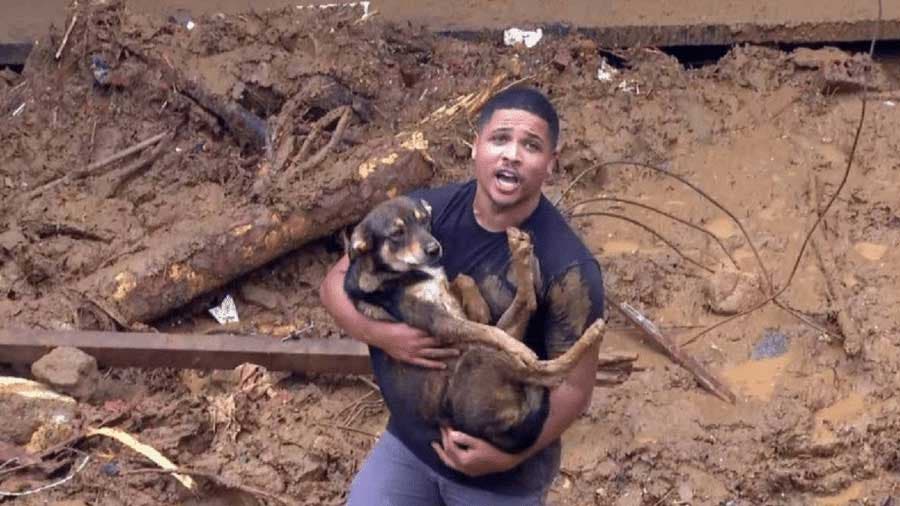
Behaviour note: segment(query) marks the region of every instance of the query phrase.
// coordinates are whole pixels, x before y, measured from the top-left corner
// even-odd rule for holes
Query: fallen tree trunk
[[[368,160],[360,165],[348,164],[335,171],[336,179],[312,190],[316,197],[299,210],[276,212],[262,205],[244,210],[237,216],[214,219],[193,228],[203,233],[187,234],[173,245],[171,241],[121,261],[82,280],[74,289],[96,304],[121,325],[128,327],[140,322],[149,322],[188,302],[199,295],[222,286],[231,280],[307,243],[330,234],[361,219],[370,208],[382,201],[426,183],[432,175],[431,166],[419,150],[400,146],[387,156]]]

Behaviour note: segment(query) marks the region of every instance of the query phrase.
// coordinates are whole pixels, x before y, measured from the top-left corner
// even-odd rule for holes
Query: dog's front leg
[[[497,322],[497,326],[513,337],[519,340],[523,339],[530,319],[537,306],[537,300],[535,290],[535,264],[536,260],[533,255],[533,245],[527,233],[511,226],[507,231],[508,240],[511,256],[511,267],[516,287],[516,293],[512,302]]]

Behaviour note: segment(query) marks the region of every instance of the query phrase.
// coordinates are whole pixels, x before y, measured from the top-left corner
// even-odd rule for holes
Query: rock
[[[851,56],[844,51],[835,47],[827,46],[818,49],[814,49],[801,47],[793,51],[790,55],[790,59],[798,68],[809,69],[818,69],[823,67],[828,64],[848,60]]]
[[[789,338],[784,334],[778,331],[768,330],[760,341],[755,344],[751,353],[751,359],[756,360],[770,358],[774,358],[782,355],[788,351],[789,345]]]
[[[281,308],[287,305],[286,300],[283,295],[277,292],[257,285],[250,284],[246,284],[241,287],[241,297],[246,301],[269,310],[273,310]]]
[[[712,277],[707,279],[703,289],[707,304],[712,312],[724,315],[732,315],[750,309],[763,300],[763,295],[760,289],[760,281],[758,275],[735,270],[725,269],[716,272]]]
[[[59,391],[71,395],[80,400],[90,399],[97,387],[99,379],[99,373],[96,359],[78,349],[70,347],[61,347],[55,349],[32,364],[32,374],[39,380],[52,386]]]
[[[560,49],[555,55],[551,62],[551,63],[558,72],[562,72],[572,64],[572,56],[570,52],[566,49]]]
[[[3,421],[0,425],[0,440],[17,445],[31,445],[35,435],[40,435],[35,439],[46,439],[46,435],[53,432],[51,425],[69,425],[74,416],[77,405],[74,399],[52,392],[47,386],[37,382],[15,377],[0,377],[0,413],[15,413],[15,416],[2,416]],[[33,442],[39,447],[38,441]]]
[[[853,91],[867,87],[874,90],[885,90],[890,88],[889,80],[882,66],[874,61],[865,53],[850,54],[834,47],[824,47],[819,49],[799,48],[791,54],[790,59],[798,69],[804,69],[819,70],[820,78],[826,90],[839,91]]]

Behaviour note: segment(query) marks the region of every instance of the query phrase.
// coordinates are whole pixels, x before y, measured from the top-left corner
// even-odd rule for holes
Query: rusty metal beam
[[[325,339],[311,338],[285,342],[269,337],[216,334],[210,335],[84,331],[49,331],[34,329],[0,329],[0,362],[30,364],[54,348],[64,346],[76,347],[95,357],[100,365],[119,367],[161,368],[230,369],[247,362],[263,366],[270,370],[333,374],[365,374],[371,372],[367,347],[358,341],[347,339]]]

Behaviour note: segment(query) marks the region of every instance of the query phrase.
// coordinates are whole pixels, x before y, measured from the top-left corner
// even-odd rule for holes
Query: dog
[[[428,332],[444,346],[457,348],[461,355],[448,361],[446,370],[428,370],[420,390],[419,413],[430,422],[451,427],[484,440],[507,452],[516,453],[534,445],[549,414],[549,388],[562,382],[584,353],[603,337],[604,323],[598,319],[567,352],[553,360],[540,360],[522,341],[529,320],[536,308],[533,249],[528,234],[513,227],[507,231],[517,292],[495,327],[487,324],[490,314],[487,304],[471,278],[462,274],[450,282],[440,264],[442,246],[431,234],[431,208],[425,201],[402,196],[385,201],[374,208],[353,228],[347,251],[350,262],[343,287],[358,310],[371,318],[402,322]],[[405,363],[396,363],[394,367],[422,369]]]

